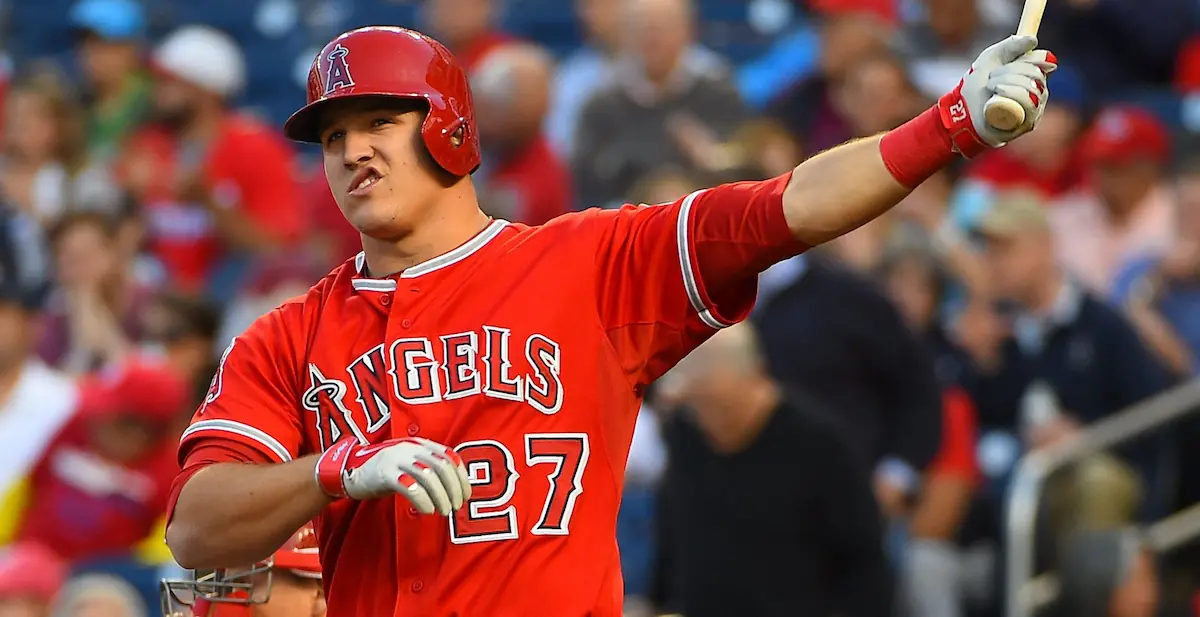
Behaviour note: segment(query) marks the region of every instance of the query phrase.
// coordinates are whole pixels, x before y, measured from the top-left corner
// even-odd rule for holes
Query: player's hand
[[[327,450],[318,461],[316,471],[318,485],[329,495],[360,500],[395,494],[403,496],[420,512],[447,515],[460,508],[471,495],[471,487],[465,466],[460,456],[450,448],[427,439],[417,438],[394,439],[375,444],[360,444],[355,437],[347,437]]]
[[[1033,129],[1042,116],[1049,94],[1046,83],[1048,75],[1057,68],[1057,60],[1052,52],[1036,49],[1036,37],[1014,35],[984,50],[975,61],[956,89],[941,98],[938,103],[943,125],[950,131],[955,147],[963,156],[971,157],[988,148],[1000,147]],[[1016,101],[1025,111],[1025,122],[1012,131],[998,131],[986,122],[984,110],[987,101],[993,94]]]

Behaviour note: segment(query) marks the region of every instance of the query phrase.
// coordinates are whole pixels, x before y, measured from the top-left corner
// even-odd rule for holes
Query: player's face
[[[303,578],[293,575],[289,572],[276,571],[272,578],[270,598],[267,603],[256,606],[255,617],[323,617],[327,611],[320,580]]]
[[[321,139],[326,176],[333,195],[346,219],[366,236],[381,240],[401,239],[429,214],[438,194],[445,186],[443,177],[424,148],[420,134],[425,112],[410,102],[381,99],[360,99],[334,103],[326,114]]]

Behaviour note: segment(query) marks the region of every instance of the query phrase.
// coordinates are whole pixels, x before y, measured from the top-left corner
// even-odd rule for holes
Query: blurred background
[[[340,31],[373,23],[416,27],[444,41],[470,70],[486,160],[474,178],[489,214],[534,225],[578,209],[670,201],[712,183],[773,177],[823,149],[897,126],[953,87],[979,51],[1014,30],[1021,4],[1010,0],[0,0],[0,611],[5,617],[138,616],[157,613],[157,580],[174,569],[161,537],[177,438],[207,387],[221,349],[254,319],[359,251],[358,238],[335,207],[315,152],[284,141],[278,127],[303,102],[306,71],[319,48]],[[877,223],[764,272],[751,336],[730,338],[668,395],[652,392],[638,422],[619,525],[629,615],[996,617],[1200,616],[1200,363],[1200,5],[1194,0],[1049,0],[1040,41],[1061,60],[1043,122],[1031,136],[936,175]],[[758,409],[749,393],[764,382],[782,385],[791,403],[786,410]]]

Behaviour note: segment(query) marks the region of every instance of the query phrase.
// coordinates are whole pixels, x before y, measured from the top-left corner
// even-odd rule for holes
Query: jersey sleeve
[[[266,462],[287,462],[300,455],[303,448],[303,438],[296,354],[288,331],[300,331],[298,324],[290,328],[284,322],[286,305],[259,318],[242,334],[232,341],[223,354],[206,396],[182,436],[178,456],[181,465],[186,464],[192,449],[202,443],[234,442],[251,448],[260,453]]]
[[[610,341],[636,384],[647,385],[717,330],[744,320],[756,300],[758,274],[771,265],[807,249],[790,232],[783,213],[783,195],[791,173],[765,181],[734,183],[697,191],[675,202],[651,206],[627,206],[618,210],[600,211],[597,289],[599,315]]]

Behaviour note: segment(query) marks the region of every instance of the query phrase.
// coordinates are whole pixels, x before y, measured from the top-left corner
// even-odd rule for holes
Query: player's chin
[[[408,228],[392,209],[386,212],[380,211],[374,211],[369,208],[364,208],[358,212],[347,212],[347,218],[361,234],[374,239],[384,241],[392,241],[401,239],[407,235]]]

